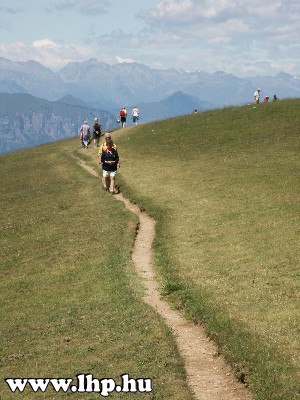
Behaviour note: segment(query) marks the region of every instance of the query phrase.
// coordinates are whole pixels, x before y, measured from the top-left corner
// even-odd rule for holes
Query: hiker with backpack
[[[119,114],[122,128],[124,128],[126,124],[127,112],[125,107],[126,106],[122,107]]]
[[[98,118],[95,118],[93,126],[93,131],[94,147],[99,147],[99,142],[101,133],[101,129],[102,129],[101,123],[99,123]]]
[[[113,194],[117,194],[115,183],[115,179],[119,165],[119,156],[116,148],[109,133],[106,138],[106,142],[102,147],[101,145],[102,150],[100,158],[100,164],[102,165],[103,177],[103,184],[104,190],[108,191]]]
[[[103,173],[102,182],[103,188],[105,191],[109,191],[110,187],[113,186],[113,188],[111,190],[116,193],[115,182],[113,182],[113,185],[112,184],[111,179],[111,175],[107,176],[106,177],[107,173],[103,171],[106,169],[107,165],[104,165],[103,162],[102,155],[104,151],[105,153],[110,144],[114,150],[117,151],[117,146],[113,143],[111,135],[108,131],[104,136],[105,141],[102,145],[101,143],[98,153],[99,161],[99,165],[103,166],[102,167]],[[118,161],[116,165],[115,164],[116,169],[120,167],[120,163],[118,158]],[[116,174],[116,171],[113,177],[113,181],[116,181],[115,180],[114,178]]]

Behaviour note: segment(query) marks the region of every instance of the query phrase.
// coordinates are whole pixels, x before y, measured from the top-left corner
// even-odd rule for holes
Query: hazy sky
[[[242,77],[257,75],[274,75],[281,71],[300,77],[300,0],[123,0],[0,0],[0,56],[15,61],[35,60],[54,70],[58,70],[69,62],[82,61],[92,58],[111,64],[122,62],[138,62],[153,68],[195,70],[213,72],[221,70]]]

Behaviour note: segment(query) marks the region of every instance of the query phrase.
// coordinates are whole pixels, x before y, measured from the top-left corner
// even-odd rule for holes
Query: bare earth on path
[[[139,275],[146,290],[144,301],[151,306],[161,315],[172,330],[180,352],[184,360],[188,383],[198,400],[251,400],[251,394],[244,385],[237,381],[232,370],[221,356],[216,356],[217,349],[214,343],[207,337],[202,326],[193,324],[193,323],[184,319],[179,313],[171,308],[166,301],[161,299],[157,282],[151,265],[152,251],[152,244],[155,233],[155,221],[133,204],[121,194],[118,194],[113,197],[124,203],[127,209],[139,216],[139,225],[137,234],[133,249],[132,257],[134,265]],[[76,158],[80,165],[95,176],[99,177],[98,173],[92,168],[86,165],[83,161]]]

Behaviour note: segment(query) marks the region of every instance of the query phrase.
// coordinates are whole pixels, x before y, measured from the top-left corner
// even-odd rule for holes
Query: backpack
[[[120,116],[124,117],[126,114],[125,115],[125,110],[123,109],[121,110],[120,111]]]

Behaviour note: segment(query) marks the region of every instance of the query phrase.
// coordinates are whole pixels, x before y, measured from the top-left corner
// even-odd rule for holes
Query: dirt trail
[[[180,352],[184,359],[189,387],[194,391],[196,400],[251,400],[251,395],[244,385],[243,385],[236,380],[230,367],[226,363],[222,357],[216,356],[217,349],[213,342],[208,339],[202,327],[184,319],[179,312],[171,309],[167,302],[160,298],[159,290],[151,264],[152,252],[152,244],[155,233],[155,221],[133,204],[120,193],[114,196],[114,198],[124,203],[127,209],[139,216],[139,227],[133,250],[132,257],[134,265],[146,289],[144,301],[150,305],[161,315],[172,330]],[[95,170],[86,165],[83,161],[76,158],[80,165],[95,176],[99,176]]]

